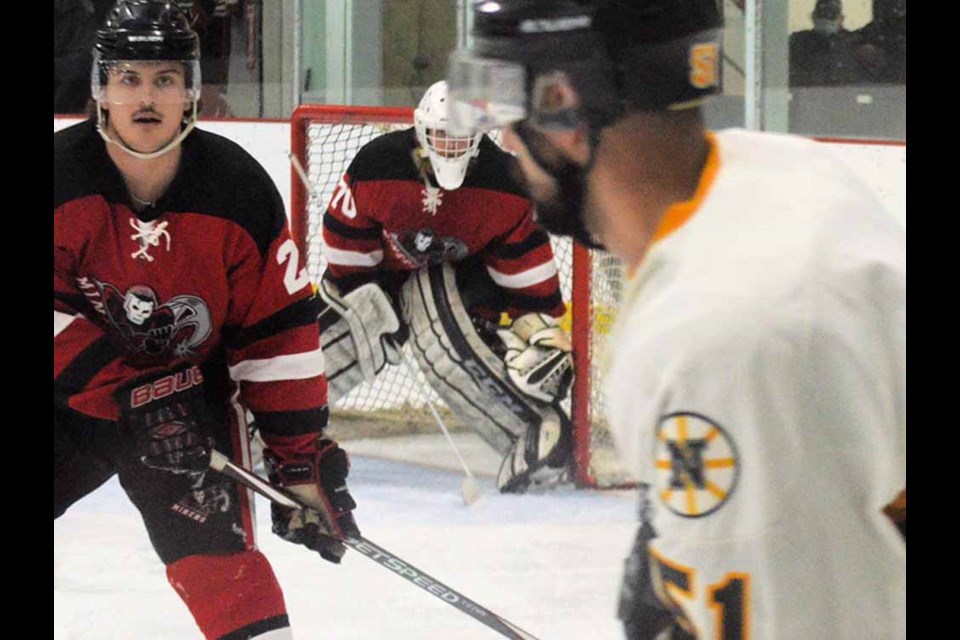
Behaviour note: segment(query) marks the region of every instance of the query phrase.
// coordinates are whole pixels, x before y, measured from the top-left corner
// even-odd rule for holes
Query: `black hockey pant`
[[[189,555],[218,555],[240,552],[252,548],[252,515],[247,492],[238,490],[236,484],[212,470],[198,476],[151,469],[142,464],[136,457],[132,435],[114,422],[100,420],[54,406],[54,519],[59,518],[72,505],[105,483],[116,474],[127,496],[141,514],[153,546],[166,566]],[[247,434],[233,434],[228,420],[217,420],[222,426],[214,436],[217,449],[229,457],[232,453],[234,440]]]

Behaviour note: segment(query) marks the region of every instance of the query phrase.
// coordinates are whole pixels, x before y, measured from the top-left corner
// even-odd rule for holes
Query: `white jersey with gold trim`
[[[659,594],[677,607],[700,639],[889,639],[906,637],[906,543],[881,510],[906,484],[905,230],[826,145],[797,137],[729,130],[712,136],[713,151],[696,202],[677,206],[694,208],[693,215],[657,240],[630,280],[612,339],[606,377],[607,409],[621,456],[638,475],[648,508],[642,511],[657,534],[648,547]]]

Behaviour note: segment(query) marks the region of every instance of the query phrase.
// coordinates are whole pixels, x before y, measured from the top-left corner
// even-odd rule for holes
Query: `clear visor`
[[[451,134],[464,135],[474,130],[485,131],[506,126],[526,118],[526,72],[522,65],[500,60],[475,58],[468,51],[460,49],[451,54],[447,78],[449,102],[448,109]]]
[[[199,61],[191,60],[103,60],[96,54],[91,75],[91,95],[99,102],[110,104],[175,104],[193,101],[199,99],[201,82]]]
[[[544,131],[570,130],[577,127],[580,120],[578,95],[566,72],[552,71],[538,74],[532,84],[531,95],[527,94],[527,72],[524,66],[500,60],[473,58],[465,51],[459,51],[452,55],[448,81],[450,98],[449,114],[452,132],[461,132],[472,126],[482,131],[506,126],[525,119],[531,126]]]

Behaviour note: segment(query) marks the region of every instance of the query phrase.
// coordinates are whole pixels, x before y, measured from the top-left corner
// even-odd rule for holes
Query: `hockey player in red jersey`
[[[551,485],[566,477],[571,453],[570,423],[563,405],[572,377],[569,340],[556,322],[564,311],[550,238],[534,222],[532,204],[514,178],[515,160],[485,135],[450,136],[446,130],[447,83],[441,81],[428,88],[414,114],[414,127],[381,135],[359,150],[335,190],[323,220],[324,255],[328,264],[319,291],[326,305],[319,318],[333,403],[363,381],[371,381],[388,364],[400,365],[399,345],[406,340],[432,387],[463,420],[504,456],[498,481],[501,491],[522,492],[534,485]],[[511,320],[509,325],[499,322],[503,313]]]
[[[151,0],[119,0],[96,37],[92,89],[97,116],[54,134],[54,518],[115,475],[140,514],[170,583],[185,602],[205,638],[292,638],[282,591],[267,560],[257,548],[250,493],[207,468],[213,447],[241,465],[250,465],[246,410],[257,419],[272,477],[316,509],[272,512],[274,532],[337,563],[347,548],[338,540],[360,535],[351,513],[356,506],[345,485],[349,464],[345,452],[322,434],[327,422],[327,387],[317,324],[317,302],[296,246],[290,237],[281,196],[265,171],[249,154],[225,138],[194,128],[200,87],[198,38],[176,3]]]

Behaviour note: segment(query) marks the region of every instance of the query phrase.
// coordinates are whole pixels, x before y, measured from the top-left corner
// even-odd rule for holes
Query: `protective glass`
[[[199,61],[173,60],[103,60],[96,54],[91,75],[91,94],[96,101],[112,104],[174,104],[197,100],[200,94],[200,70]]]

